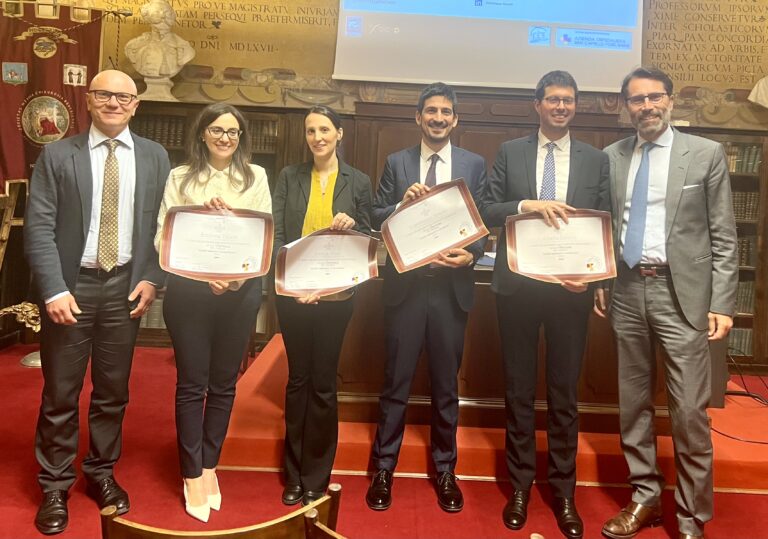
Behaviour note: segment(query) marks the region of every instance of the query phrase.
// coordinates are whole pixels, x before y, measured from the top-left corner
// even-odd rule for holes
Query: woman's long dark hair
[[[247,123],[241,112],[236,108],[226,103],[216,103],[207,106],[199,113],[190,132],[187,142],[186,164],[189,168],[185,174],[180,186],[181,193],[185,193],[190,183],[194,182],[201,175],[207,173],[209,153],[204,139],[204,132],[208,126],[221,116],[228,113],[233,115],[236,119],[242,132],[239,137],[238,145],[232,157],[230,168],[230,182],[236,187],[231,171],[243,178],[242,193],[247,190],[255,183],[255,176],[249,165],[251,152],[251,139]]]

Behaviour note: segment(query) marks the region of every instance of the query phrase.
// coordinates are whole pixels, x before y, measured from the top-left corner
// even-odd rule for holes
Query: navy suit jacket
[[[534,200],[538,198],[536,184],[536,167],[538,143],[538,132],[529,136],[505,142],[500,148],[488,182],[487,198],[481,211],[486,227],[501,227],[501,232],[497,245],[497,254],[493,273],[492,290],[498,294],[511,295],[527,279],[510,271],[507,260],[505,220],[507,216],[518,214],[519,203],[523,200]],[[576,208],[611,211],[609,158],[606,153],[571,137],[570,165],[566,203]]]
[[[89,228],[93,197],[93,182],[87,132],[46,145],[37,161],[30,183],[30,193],[24,227],[24,248],[41,301],[68,290],[74,292]],[[132,133],[136,164],[132,245],[131,290],[143,279],[162,286],[165,279],[153,242],[156,230],[158,213],[170,167],[167,152],[161,145]]]
[[[373,227],[378,230],[385,219],[393,213],[409,186],[420,181],[420,146],[415,146],[395,153],[388,156],[382,176],[380,180],[373,208]],[[452,145],[451,162],[453,179],[464,178],[476,204],[480,209],[486,182],[486,166],[483,157]],[[382,274],[384,279],[383,300],[386,306],[396,306],[404,300],[422,268],[400,274],[394,267],[389,256]],[[472,266],[450,269],[456,299],[461,309],[467,312],[471,309],[473,298],[474,279]],[[485,242],[484,237],[466,248],[473,256],[475,261],[482,255]]]

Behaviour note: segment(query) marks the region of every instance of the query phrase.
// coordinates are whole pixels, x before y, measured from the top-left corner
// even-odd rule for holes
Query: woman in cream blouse
[[[261,302],[262,287],[260,278],[234,282],[213,281],[207,283],[170,275],[163,305],[164,318],[173,343],[177,368],[176,411],[177,438],[187,514],[206,523],[211,509],[220,510],[221,498],[215,471],[228,426],[235,393],[235,382]],[[209,208],[223,210],[238,208],[271,213],[271,201],[266,173],[262,167],[250,163],[250,138],[243,115],[231,105],[216,103],[204,108],[197,118],[188,143],[186,164],[171,170],[158,219],[159,224],[155,244],[159,252],[165,214],[174,206],[203,204]]]

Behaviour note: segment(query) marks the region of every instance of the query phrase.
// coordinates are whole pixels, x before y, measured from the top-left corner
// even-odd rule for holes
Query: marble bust
[[[144,100],[176,101],[169,90],[174,86],[170,78],[176,75],[195,55],[195,51],[187,41],[170,31],[176,20],[176,13],[166,0],[151,0],[140,8],[140,12],[143,21],[151,26],[151,30],[129,41],[125,47],[125,55],[132,63],[134,67],[144,78],[147,88],[141,95]]]

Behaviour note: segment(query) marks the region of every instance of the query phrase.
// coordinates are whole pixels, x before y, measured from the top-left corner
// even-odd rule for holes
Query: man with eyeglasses
[[[608,309],[617,342],[621,438],[633,492],[631,502],[603,526],[603,534],[612,539],[633,538],[642,528],[661,524],[661,496],[665,480],[657,464],[654,425],[654,402],[657,362],[654,343],[659,341],[666,353],[663,359],[677,475],[675,496],[680,539],[703,538],[704,524],[713,517],[712,446],[706,409],[712,392],[709,341],[727,337],[735,310],[738,275],[737,241],[727,163],[721,144],[677,131],[670,124],[673,101],[673,83],[667,74],[655,68],[637,68],[625,78],[620,91],[637,134],[606,147],[611,163],[611,185],[613,193],[613,236],[618,269],[609,310],[604,289],[595,291],[595,311],[603,317]]]
[[[157,216],[170,166],[166,151],[156,143],[132,134],[127,127],[138,106],[136,87],[132,79],[120,71],[108,70],[95,75],[87,95],[87,106],[93,122],[89,130],[46,146],[37,160],[30,183],[30,196],[25,217],[24,245],[41,311],[41,360],[44,383],[34,449],[41,469],[37,478],[44,495],[34,522],[41,534],[61,533],[68,524],[67,492],[76,479],[75,460],[78,447],[78,402],[89,360],[93,385],[89,413],[90,449],[82,464],[87,493],[101,508],[114,504],[120,514],[129,511],[129,496],[114,480],[113,469],[120,455],[123,416],[128,400],[128,381],[139,320],[155,298],[155,288],[165,280],[153,245]]]
[[[565,536],[575,539],[583,536],[583,524],[575,505],[575,463],[578,431],[577,390],[592,300],[585,284],[568,281],[557,284],[540,282],[511,272],[507,263],[505,224],[506,216],[536,211],[549,226],[567,226],[568,214],[576,208],[609,210],[609,162],[605,153],[570,137],[569,126],[575,115],[578,91],[576,82],[568,72],[554,71],[543,76],[536,86],[534,105],[541,121],[537,132],[522,138],[506,142],[501,146],[488,182],[488,196],[482,215],[487,226],[501,228],[491,290],[495,291],[506,386],[506,456],[513,492],[503,511],[503,522],[510,529],[518,530],[525,526],[531,487],[536,474],[535,401],[537,379],[539,332],[543,325],[546,342],[547,429],[549,458],[547,475],[553,498],[552,507],[560,530]]]

